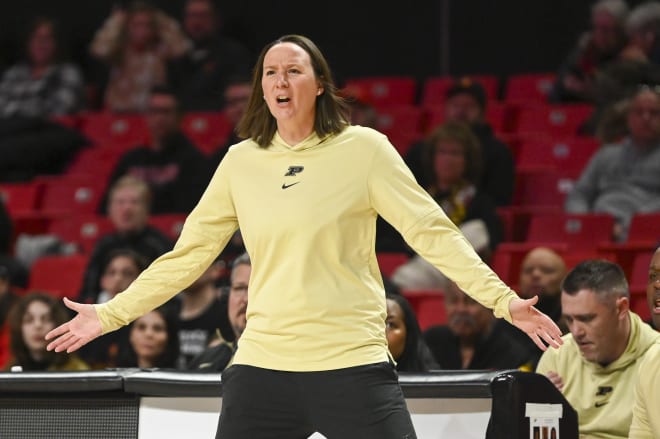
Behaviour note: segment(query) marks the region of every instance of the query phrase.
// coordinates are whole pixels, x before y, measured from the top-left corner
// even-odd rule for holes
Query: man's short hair
[[[579,291],[587,289],[594,292],[601,302],[603,302],[622,297],[630,298],[628,283],[623,271],[619,265],[605,260],[587,260],[580,263],[572,269],[562,282],[562,291],[571,296],[576,295]]]

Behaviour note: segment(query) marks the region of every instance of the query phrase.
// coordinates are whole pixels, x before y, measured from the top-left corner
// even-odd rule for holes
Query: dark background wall
[[[422,0],[409,1],[341,0],[323,2],[296,0],[265,1],[240,0],[218,2],[224,17],[224,32],[241,40],[256,53],[267,42],[285,33],[302,33],[312,38],[326,54],[339,80],[352,76],[399,74],[422,78],[447,72],[452,74],[489,73],[505,76],[513,73],[555,70],[578,36],[587,26],[591,1],[577,0]],[[20,39],[31,18],[38,14],[56,17],[62,25],[74,59],[85,65],[87,44],[117,1],[103,0],[21,0],[3,1],[0,7],[0,65],[5,66],[19,57],[22,48]],[[156,4],[178,19],[184,0],[153,0]]]

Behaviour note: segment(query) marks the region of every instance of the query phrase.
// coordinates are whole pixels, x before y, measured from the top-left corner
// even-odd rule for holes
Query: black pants
[[[328,439],[412,439],[416,437],[394,367],[387,362],[336,370],[315,372],[286,372],[235,364],[222,373],[223,393],[222,408],[216,439],[305,439],[317,430]]]

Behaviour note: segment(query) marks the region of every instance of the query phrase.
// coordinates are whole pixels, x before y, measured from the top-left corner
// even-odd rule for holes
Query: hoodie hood
[[[321,145],[327,138],[321,138],[315,133],[317,132],[312,132],[309,136],[297,144],[292,146],[286,143],[279,134],[279,132],[276,132],[273,137],[271,144],[269,147],[272,151],[302,151],[317,147]]]

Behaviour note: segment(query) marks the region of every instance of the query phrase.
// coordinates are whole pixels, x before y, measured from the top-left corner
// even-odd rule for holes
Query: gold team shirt
[[[660,438],[660,399],[660,338],[648,351],[645,356],[640,365],[635,387],[632,423],[629,434],[630,439],[655,439]]]
[[[286,371],[314,371],[339,369],[389,360],[385,329],[386,307],[383,284],[375,253],[376,218],[379,214],[399,231],[412,248],[456,282],[463,290],[494,311],[495,315],[510,320],[509,303],[516,295],[483,262],[434,200],[418,184],[398,153],[385,136],[369,128],[350,125],[339,134],[320,139],[315,133],[293,147],[286,144],[277,133],[266,149],[249,139],[232,146],[219,166],[198,204],[187,218],[180,237],[172,250],[159,258],[133,282],[127,290],[105,304],[95,305],[104,333],[117,329],[169,299],[192,283],[213,261],[239,226],[252,263],[246,328],[240,339],[233,363]]]
[[[652,345],[660,339],[660,334],[655,331],[636,314],[629,312],[631,325],[630,335],[626,348],[619,358],[605,367],[585,359],[572,335],[568,334],[563,337],[564,343],[559,349],[549,349],[543,353],[536,370],[539,374],[547,375],[552,370],[561,376],[564,383],[562,394],[578,413],[580,439],[624,439],[629,437],[634,399],[633,391],[642,360]]]

